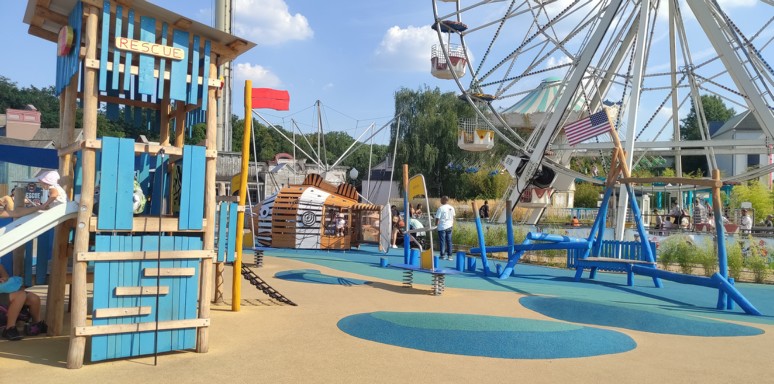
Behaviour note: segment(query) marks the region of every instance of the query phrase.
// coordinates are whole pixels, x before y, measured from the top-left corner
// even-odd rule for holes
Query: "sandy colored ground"
[[[241,312],[230,312],[230,306],[215,307],[213,311],[209,353],[183,352],[161,355],[154,368],[153,357],[88,364],[79,370],[64,369],[68,342],[68,337],[31,337],[19,342],[0,341],[0,382],[59,383],[111,383],[116,382],[179,383],[398,383],[402,382],[455,383],[490,382],[566,383],[640,383],[755,383],[770,382],[774,367],[774,326],[753,324],[767,333],[759,336],[707,338],[656,334],[619,329],[637,342],[637,348],[627,353],[586,358],[545,360],[516,360],[439,354],[381,344],[349,336],[338,329],[336,323],[345,316],[372,311],[443,312],[549,319],[520,306],[517,301],[520,295],[512,292],[490,292],[450,288],[441,296],[430,296],[428,286],[418,286],[411,290],[402,288],[399,282],[374,279],[289,259],[266,257],[266,266],[258,272],[269,284],[300,305],[295,307],[273,303],[247,283],[243,283],[244,300]],[[372,280],[372,285],[348,286],[299,283],[272,278],[276,272],[311,267],[329,275]],[[45,287],[35,287],[36,291],[45,293]]]

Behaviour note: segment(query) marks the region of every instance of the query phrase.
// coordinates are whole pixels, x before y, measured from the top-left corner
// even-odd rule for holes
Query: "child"
[[[49,170],[47,171],[42,171],[38,174],[37,179],[48,191],[48,200],[42,205],[40,209],[45,210],[58,205],[66,203],[67,199],[66,192],[58,183],[60,176],[56,170]]]
[[[8,340],[15,341],[23,339],[16,327],[17,321],[22,310],[25,305],[29,307],[29,311],[33,322],[27,329],[27,334],[31,336],[47,332],[47,326],[45,322],[40,319],[40,312],[41,306],[40,299],[36,294],[27,292],[22,289],[7,293],[0,293],[0,306],[5,309],[6,322],[0,325],[2,329],[2,336]],[[0,284],[8,281],[10,277],[4,268],[0,264]]]
[[[343,214],[338,214],[338,218],[336,223],[337,235],[337,236],[342,237],[345,235],[345,230],[346,222],[345,218]]]

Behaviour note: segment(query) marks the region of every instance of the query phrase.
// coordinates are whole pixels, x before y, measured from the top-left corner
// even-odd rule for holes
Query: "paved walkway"
[[[670,284],[662,291],[647,287],[648,279],[637,280],[635,289],[625,288],[625,276],[601,274],[602,283],[571,283],[572,271],[530,266],[517,266],[520,277],[504,280],[449,276],[443,296],[430,296],[427,284],[410,289],[400,287],[401,271],[378,268],[379,256],[350,252],[343,254],[324,252],[277,252],[280,257],[267,256],[259,276],[300,306],[285,306],[273,303],[245,282],[242,312],[232,313],[229,305],[213,308],[209,354],[183,352],[161,355],[154,368],[153,357],[88,364],[79,370],[64,369],[68,337],[31,337],[19,342],[0,341],[0,381],[21,380],[37,384],[52,383],[159,382],[309,383],[484,382],[575,383],[686,382],[763,382],[774,373],[774,317],[774,287],[739,286],[767,316],[760,318],[713,311],[714,292],[707,289],[681,291],[679,284]],[[519,301],[526,296],[593,301],[598,305],[637,309],[630,312],[634,317],[648,309],[686,317],[708,317],[751,326],[766,332],[755,336],[703,337],[658,333],[623,327],[599,325],[591,326],[624,334],[636,342],[636,348],[626,352],[579,358],[547,359],[508,359],[430,352],[356,338],[340,330],[337,323],[351,315],[376,312],[421,312],[494,316],[533,320],[564,322],[529,309]],[[276,273],[310,269],[336,278],[337,284],[274,278]],[[495,346],[498,340],[482,336],[478,342]],[[402,258],[394,251],[389,261],[396,263]],[[36,291],[45,293],[45,287],[35,287]],[[626,310],[617,316],[629,316]]]

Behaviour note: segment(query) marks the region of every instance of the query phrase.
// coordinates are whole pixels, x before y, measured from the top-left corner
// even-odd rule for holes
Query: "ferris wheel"
[[[631,164],[646,153],[667,152],[676,158],[675,166],[680,174],[680,155],[704,154],[711,169],[718,168],[718,156],[757,153],[763,158],[774,136],[774,73],[770,46],[773,39],[774,2],[767,0],[758,1],[747,9],[723,7],[718,0],[553,0],[447,1],[433,0],[433,7],[438,43],[433,49],[431,63],[433,76],[456,82],[464,97],[476,110],[476,131],[491,131],[496,137],[514,148],[518,155],[532,159],[532,164],[522,168],[532,172],[540,161],[557,169],[571,156],[611,148],[610,138],[604,135],[574,146],[567,145],[561,127],[604,109],[621,136]],[[716,97],[746,118],[745,124],[758,125],[758,134],[743,138],[717,132],[713,122],[697,118],[700,140],[681,141],[680,125],[693,106],[697,112],[702,110],[702,99],[704,95]],[[753,178],[774,170],[774,166],[760,162],[759,170],[731,177],[738,179]],[[470,137],[471,127],[461,125],[460,137]],[[743,10],[756,16],[735,19]],[[547,151],[554,156],[542,157]]]
[[[719,155],[733,163],[738,157],[751,154],[757,159],[754,169],[724,175],[729,179],[743,180],[770,175],[774,170],[774,157],[771,152],[774,135],[774,72],[770,64],[774,2],[768,0],[754,1],[746,18],[738,10],[720,5],[719,0],[553,0],[447,1],[433,0],[434,25],[438,38],[431,62],[434,76],[453,80],[476,111],[476,132],[490,131],[513,148],[516,156],[508,156],[502,163],[515,179],[504,197],[516,202],[531,184],[539,188],[569,184],[579,178],[594,182],[584,175],[571,171],[567,165],[572,157],[591,150],[610,153],[612,133],[569,145],[563,127],[603,114],[622,138],[626,164],[631,168],[648,152],[672,151],[678,176],[682,176],[682,156],[697,152],[705,156],[710,169],[719,169]],[[703,99],[705,95],[716,98],[740,113],[718,130],[703,118]],[[699,140],[681,141],[681,122],[694,109]],[[625,189],[621,188],[616,221],[616,238],[622,239],[628,203]],[[460,147],[465,149],[463,137],[470,137],[471,128],[460,124]],[[532,209],[528,222],[535,225],[545,208]],[[743,125],[755,125],[757,130],[744,136],[739,132]]]

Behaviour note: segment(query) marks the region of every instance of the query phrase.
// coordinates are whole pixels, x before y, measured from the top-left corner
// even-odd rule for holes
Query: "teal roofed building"
[[[561,84],[562,78],[558,77],[549,77],[544,79],[538,87],[531,91],[522,99],[510,107],[500,112],[502,116],[511,128],[533,128],[542,121],[546,114],[547,110],[555,104],[558,100],[556,96]],[[575,104],[567,121],[573,121],[579,119],[585,111],[584,104],[584,100],[580,99]]]

